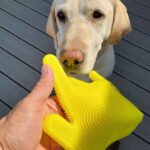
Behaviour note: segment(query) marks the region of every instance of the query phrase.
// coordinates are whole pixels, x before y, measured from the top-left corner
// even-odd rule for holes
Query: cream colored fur
[[[108,77],[112,73],[114,66],[115,62],[115,58],[114,54],[113,45],[119,42],[122,37],[128,33],[131,29],[130,21],[127,12],[126,8],[123,3],[119,0],[54,0],[48,20],[47,24],[47,28],[46,30],[49,35],[54,38],[56,48],[57,52],[56,53],[59,60],[60,58],[60,54],[63,49],[77,49],[81,50],[84,54],[84,61],[79,69],[71,71],[77,74],[76,77],[81,76],[86,74],[94,68],[94,69],[100,73],[105,77]],[[64,11],[67,16],[67,21],[64,23],[60,22],[57,17],[58,10]],[[100,10],[104,14],[103,18],[99,20],[95,20],[91,17],[94,10]],[[85,79],[85,77],[82,78]]]

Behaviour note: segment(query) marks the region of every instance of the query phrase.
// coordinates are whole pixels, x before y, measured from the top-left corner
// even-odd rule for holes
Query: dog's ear
[[[112,28],[110,35],[108,39],[108,42],[112,44],[117,44],[121,39],[121,38],[131,31],[132,27],[131,28],[130,20],[128,15],[127,10],[124,4],[119,0],[115,0],[114,2],[115,4],[114,17],[113,21]]]
[[[51,7],[51,9],[48,19],[46,29],[46,33],[51,36],[51,37],[55,39],[56,35],[56,24],[55,11],[55,6],[54,1]]]

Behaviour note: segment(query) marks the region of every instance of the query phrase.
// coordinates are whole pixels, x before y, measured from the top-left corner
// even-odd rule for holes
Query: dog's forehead
[[[100,8],[104,10],[104,11],[111,7],[111,9],[114,4],[114,0],[56,0],[54,1],[57,7],[60,7],[58,6],[62,7],[73,8],[73,9],[78,8],[76,9],[80,8],[84,8],[85,7],[89,9],[98,8]]]

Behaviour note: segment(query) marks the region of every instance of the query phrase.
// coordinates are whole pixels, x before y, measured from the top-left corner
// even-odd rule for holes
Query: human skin
[[[42,74],[40,79],[35,86],[31,92],[16,105],[10,113],[2,118],[1,117],[0,124],[0,150],[62,150],[62,148],[54,141],[43,132],[42,128],[43,124],[43,120],[46,115],[56,113],[62,115],[61,108],[60,108],[58,103],[54,99],[49,97],[49,96],[52,91],[54,82],[53,81],[53,75],[51,70],[48,65],[44,65],[41,70]]]

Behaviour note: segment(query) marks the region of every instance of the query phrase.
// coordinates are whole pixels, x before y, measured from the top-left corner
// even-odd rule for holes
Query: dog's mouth
[[[77,76],[77,78],[80,77],[87,75],[91,70],[89,70],[86,72],[84,71],[80,68],[76,69],[72,69],[63,67],[64,70],[68,76],[71,76],[76,78]]]
[[[70,75],[75,74],[80,74],[80,69],[76,67],[77,68],[71,67],[67,67],[62,64],[61,64],[63,68],[66,73],[66,74]]]

